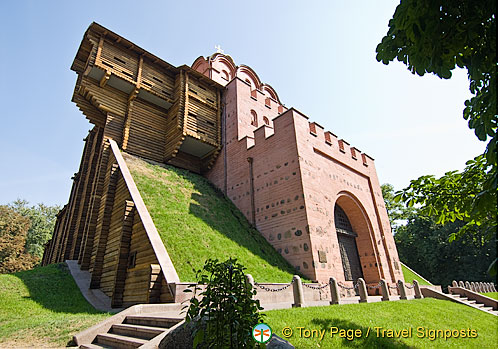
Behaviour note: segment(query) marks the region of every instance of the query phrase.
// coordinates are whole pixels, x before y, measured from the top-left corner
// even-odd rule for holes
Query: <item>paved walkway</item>
[[[123,310],[122,308],[112,309],[111,306],[111,299],[99,289],[89,289],[90,284],[91,276],[90,272],[81,270],[77,260],[66,260],[65,262],[69,268],[70,272],[79,288],[82,294],[91,305],[98,310],[106,312],[110,312],[115,313]]]

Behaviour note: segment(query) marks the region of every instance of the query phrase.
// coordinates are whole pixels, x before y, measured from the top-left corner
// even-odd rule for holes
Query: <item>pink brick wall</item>
[[[345,212],[358,236],[356,241],[364,278],[369,283],[377,283],[382,277],[390,283],[403,278],[396,249],[375,168],[373,159],[330,132],[326,132],[321,125],[309,122],[307,117],[293,109],[287,110],[279,102],[271,87],[267,89],[248,67],[232,67],[227,62],[218,58],[214,64],[211,73],[214,80],[221,82],[221,71],[233,69],[231,82],[227,83],[223,99],[225,107],[224,146],[212,169],[206,174],[207,178],[223,191],[264,236],[293,266],[310,279],[325,282],[332,276],[345,282],[334,219],[334,208],[337,203]],[[320,263],[318,251],[326,253],[326,263]],[[253,112],[257,114],[257,125],[252,125]],[[264,116],[270,120],[270,126],[264,124]],[[202,62],[197,65],[206,70],[206,65]],[[251,171],[253,176],[253,193],[252,188]]]

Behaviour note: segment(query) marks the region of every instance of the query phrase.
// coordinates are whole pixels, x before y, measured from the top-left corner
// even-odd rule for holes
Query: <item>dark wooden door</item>
[[[355,281],[359,278],[362,278],[363,276],[358,253],[355,238],[356,237],[342,234],[338,234],[338,240],[340,251],[343,267],[345,279],[347,281]]]

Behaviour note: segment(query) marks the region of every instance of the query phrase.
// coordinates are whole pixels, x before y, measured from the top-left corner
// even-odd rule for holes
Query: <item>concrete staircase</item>
[[[86,349],[109,348],[138,348],[147,344],[154,338],[159,336],[162,338],[168,333],[171,328],[182,321],[183,317],[165,317],[165,313],[151,313],[142,315],[127,315],[122,323],[113,324],[107,333],[101,333],[97,334],[94,340],[91,344],[82,344],[79,348]]]
[[[492,307],[491,306],[487,306],[479,301],[477,300],[462,296],[458,294],[451,294],[452,297],[470,306],[475,308],[498,316],[498,310],[496,310]]]
[[[181,312],[182,304],[173,303],[171,304],[145,304],[133,306],[73,336],[74,343],[80,348],[92,349],[103,348],[140,348],[144,349],[151,348],[157,348],[161,340],[172,330],[183,323],[184,316]]]

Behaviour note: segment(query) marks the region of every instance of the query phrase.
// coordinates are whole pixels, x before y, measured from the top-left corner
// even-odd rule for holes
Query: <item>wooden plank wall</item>
[[[202,160],[186,153],[177,160],[183,166],[200,172],[202,167],[213,162],[220,148],[220,89],[213,82],[205,81],[187,67],[175,68],[110,32],[92,24],[84,38],[72,66],[78,76],[72,100],[94,126],[87,137],[78,173],[75,174],[68,204],[59,213],[52,238],[46,246],[42,264],[61,262],[67,259],[78,259],[82,269],[91,272],[91,287],[99,287],[111,297],[115,306],[155,301],[168,302],[173,300],[169,287],[156,268],[150,267],[159,263],[139,215],[133,208],[133,203],[116,161],[110,150],[108,139],[113,139],[129,153],[159,162],[167,162],[179,153],[179,149],[186,136],[190,135],[214,146],[214,151]],[[99,82],[94,79],[99,73],[104,74]],[[155,98],[161,98],[163,102],[155,102]],[[151,294],[151,286],[156,290]],[[171,104],[167,111],[164,107]]]
[[[152,104],[137,98],[132,103],[129,110],[131,120],[130,125],[129,138],[127,148],[127,152],[144,158],[148,158],[158,162],[162,162],[164,157],[164,153],[167,129],[167,111]]]

